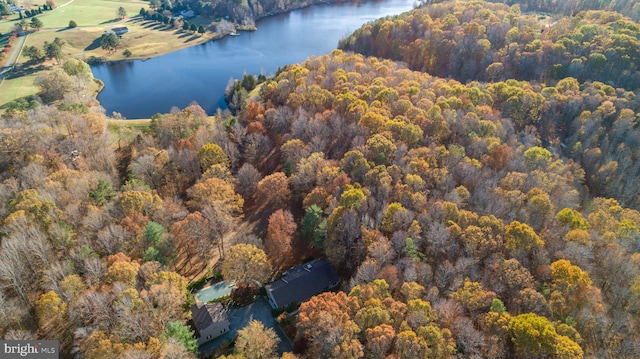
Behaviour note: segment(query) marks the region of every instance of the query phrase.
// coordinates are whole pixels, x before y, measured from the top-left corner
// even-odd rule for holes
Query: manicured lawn
[[[15,24],[20,21],[18,14],[14,14],[4,19],[0,20],[0,33],[10,32],[13,28]],[[75,0],[61,0],[56,2],[56,8],[71,2]],[[16,1],[17,5],[24,5],[27,10],[30,7],[26,5],[24,1],[20,0]],[[32,8],[36,8],[39,3],[40,5],[44,3],[44,1],[40,2],[32,2],[33,4]],[[39,17],[44,15],[50,11],[45,11]],[[30,19],[25,19],[26,21],[30,21]],[[69,25],[68,24],[63,26]],[[47,26],[47,24],[44,25]]]
[[[137,15],[142,7],[148,8],[148,2],[139,0],[114,1],[100,0],[73,0],[73,3],[53,10],[44,12],[39,16],[45,27],[45,28],[63,28],[68,26],[70,20],[74,20],[79,27],[86,26],[108,25],[113,22],[117,21],[117,9],[122,6],[127,12],[128,16],[132,16]]]
[[[139,0],[64,0],[56,1],[57,8],[52,11],[46,11],[38,16],[45,26],[42,30],[28,34],[26,45],[42,48],[45,41],[51,42],[57,37],[65,41],[62,49],[65,57],[84,59],[92,56],[114,60],[126,59],[122,52],[127,48],[131,53],[131,58],[149,58],[208,41],[217,35],[213,32],[201,36],[175,29],[160,23],[140,19],[138,15],[141,8],[148,8],[148,1]],[[38,73],[19,79],[7,80],[0,89],[0,106],[16,98],[35,94],[38,90],[32,83]],[[100,37],[106,30],[117,26],[126,26],[130,31],[121,37],[121,45],[113,52],[107,52],[100,47]],[[15,15],[0,21],[0,33],[8,33],[20,19]],[[117,21],[116,11],[120,7],[125,8],[129,17],[121,21]],[[72,29],[67,28],[69,20],[74,20],[78,26]],[[17,62],[23,64],[29,60],[23,56]]]
[[[64,28],[68,26],[70,20],[74,20],[78,26],[88,26],[107,25],[117,20],[116,12],[119,7],[123,7],[127,12],[129,16],[137,15],[142,7],[148,8],[148,2],[140,0],[125,0],[121,1],[113,0],[69,0],[65,1],[56,1],[56,8],[51,11],[45,11],[37,17],[44,23],[44,29],[59,28]],[[8,32],[20,20],[17,14],[0,21],[0,32]],[[25,20],[29,22],[31,18]]]
[[[50,42],[57,37],[65,41],[63,51],[66,56],[83,59],[91,56],[104,57],[110,60],[120,60],[125,58],[122,53],[126,49],[130,50],[133,58],[149,58],[207,41],[211,38],[211,34],[195,35],[151,22],[133,18],[120,23],[119,25],[128,27],[129,32],[122,36],[121,43],[115,52],[110,53],[100,48],[100,38],[108,27],[103,26],[81,27],[54,32],[40,31],[30,34],[27,45],[41,47],[46,40]],[[27,61],[24,57],[21,61]]]
[[[0,106],[5,104],[8,102],[21,97],[34,95],[40,90],[34,84],[35,77],[46,72],[38,72],[38,73],[10,79],[6,78],[0,86]]]

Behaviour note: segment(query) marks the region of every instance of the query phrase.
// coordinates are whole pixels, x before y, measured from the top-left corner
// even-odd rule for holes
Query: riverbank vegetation
[[[168,10],[175,12],[190,12],[194,15],[217,21],[226,20],[243,29],[255,29],[255,21],[261,18],[287,12],[317,4],[336,2],[336,0],[282,0],[278,1],[272,0],[225,1],[215,0],[187,0],[172,2],[163,2],[159,0],[151,0],[150,5],[152,9],[161,11]]]
[[[63,41],[62,51],[64,58],[73,58],[88,61],[92,59],[99,61],[115,61],[129,59],[149,58],[208,41],[216,37],[217,33],[195,33],[176,28],[172,25],[158,24],[151,21],[145,21],[137,15],[142,7],[147,8],[148,2],[135,0],[119,2],[108,2],[96,0],[76,0],[72,2],[58,4],[54,10],[44,12],[36,17],[43,23],[43,30],[27,34],[26,45],[41,48],[47,42],[52,42],[56,37]],[[22,56],[16,61],[21,70],[6,75],[6,84],[1,85],[13,88],[51,70],[54,64],[46,63],[42,66],[29,69],[28,57]],[[121,38],[119,46],[113,52],[100,47],[100,38],[106,31],[118,26],[126,26],[129,32]],[[0,106],[20,97],[36,95],[37,91],[32,91],[37,88],[33,85],[22,87],[20,92],[8,91],[0,91]],[[16,14],[0,21],[0,32],[10,32],[19,21],[19,16]],[[132,16],[118,19],[118,8],[122,8]],[[67,27],[72,20],[77,25],[73,28]],[[25,78],[19,78],[26,74],[30,75]]]
[[[636,22],[619,13],[606,11],[587,11],[570,18],[563,18],[533,13],[521,13],[520,8],[497,4],[477,4],[473,6],[457,3],[442,3],[398,16],[391,19],[380,19],[364,26],[342,41],[340,47],[344,49],[404,62],[412,69],[444,77],[449,76],[461,81],[502,81],[510,79],[549,83],[553,84],[566,77],[576,78],[579,82],[597,81],[629,90],[636,90],[640,85],[637,65],[640,61],[640,28]]]
[[[327,257],[342,278],[340,291],[321,294],[302,304],[296,317],[281,316],[295,351],[282,357],[336,358],[561,357],[640,357],[640,226],[637,141],[640,106],[637,85],[625,82],[639,71],[622,60],[614,71],[569,73],[576,58],[589,65],[594,53],[631,58],[639,24],[610,10],[579,13],[569,21],[551,13],[553,22],[522,13],[515,7],[477,1],[457,1],[427,6],[404,15],[367,24],[344,43],[356,50],[402,59],[403,63],[340,50],[281,68],[274,77],[256,79],[248,74],[226,92],[235,112],[221,111],[211,118],[196,104],[128,126],[108,118],[100,107],[66,94],[59,104],[11,111],[0,117],[0,315],[0,335],[7,339],[36,338],[61,340],[62,356],[80,352],[84,357],[194,357],[186,323],[189,316],[187,282],[202,276],[229,252],[240,266],[246,251],[266,270],[248,273],[229,273],[230,261],[223,274],[258,275],[260,283],[307,257]],[[490,41],[479,61],[500,62],[505,70],[490,78],[470,53]],[[450,50],[469,60],[454,67],[450,61],[428,68],[432,74],[407,67],[432,65]],[[262,347],[245,341],[224,353],[234,358]],[[547,69],[569,60],[568,71],[548,74]],[[543,69],[522,67],[521,61],[532,61]],[[430,49],[416,55],[418,42]]]
[[[53,10],[43,12],[32,18],[40,23],[44,31],[33,32],[28,35],[28,45],[39,47],[46,41],[51,42],[55,36],[67,43],[64,49],[65,56],[82,60],[92,63],[98,61],[114,61],[150,58],[195,45],[241,31],[255,31],[255,19],[308,6],[317,1],[297,1],[277,3],[267,1],[257,2],[204,3],[168,2],[133,0],[110,2],[98,0],[73,0],[52,5]],[[120,26],[128,26],[128,33],[121,37],[121,43],[116,47],[102,48],[100,39],[105,32]],[[10,101],[27,96],[36,95],[34,86],[27,86],[20,91],[21,97],[16,91],[0,93],[0,110]],[[20,15],[14,14],[0,20],[0,33],[10,33],[20,21]],[[18,83],[24,83],[33,77],[13,81],[13,88]],[[26,59],[21,57],[16,63],[24,67]],[[7,75],[8,80],[15,79],[19,75]],[[35,71],[47,71],[46,67]]]

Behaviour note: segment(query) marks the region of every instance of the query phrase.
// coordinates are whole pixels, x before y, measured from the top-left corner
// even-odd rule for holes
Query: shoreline
[[[174,49],[170,51],[160,52],[152,56],[140,57],[133,56],[126,59],[119,59],[102,61],[101,63],[118,63],[118,62],[139,60],[144,61],[158,57],[188,48],[193,47],[214,41],[217,41],[229,36],[239,36],[238,32],[248,32],[259,31],[257,24],[260,20],[280,15],[307,8],[316,5],[326,5],[340,2],[342,0],[319,0],[319,1],[308,3],[304,5],[269,13],[257,17],[253,20],[256,25],[243,25],[235,24],[236,30],[237,31],[224,34],[217,34],[220,36],[215,36],[205,41],[192,44],[187,46]],[[355,2],[355,0],[347,0],[343,2]],[[138,16],[138,15],[130,17],[133,18]]]
[[[245,28],[237,27],[242,25],[236,24],[236,32],[226,34],[214,37],[205,41],[187,46],[178,48],[170,51],[158,53],[154,56],[138,57],[132,56],[131,58],[123,59],[101,61],[101,62],[95,64],[114,64],[129,61],[145,61],[168,54],[188,48],[197,46],[208,43],[208,42],[217,41],[229,36],[239,36],[238,32],[247,32],[260,31],[256,24],[251,28],[243,27]],[[288,13],[310,7],[316,5],[326,5],[336,3],[342,0],[321,0],[316,2],[293,8],[287,9],[283,9],[280,11],[267,14],[254,19],[255,23],[263,19]],[[100,81],[101,86],[99,88],[95,93],[95,101],[99,104],[98,96],[105,88],[104,82]],[[135,119],[126,119],[129,120],[137,120]],[[353,2],[348,0],[345,2]]]

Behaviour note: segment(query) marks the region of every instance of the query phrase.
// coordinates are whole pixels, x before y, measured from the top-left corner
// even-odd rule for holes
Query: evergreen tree
[[[174,321],[167,324],[165,334],[169,337],[173,337],[183,344],[186,349],[192,353],[197,354],[198,348],[197,340],[194,337],[194,332],[188,327],[178,321]]]
[[[32,19],[30,25],[37,30],[41,29],[44,26],[42,22],[39,18],[35,17],[33,18]]]

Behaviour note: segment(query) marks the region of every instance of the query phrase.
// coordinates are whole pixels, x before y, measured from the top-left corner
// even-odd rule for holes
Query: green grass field
[[[40,74],[44,74],[44,72],[37,73],[11,79],[6,78],[0,86],[0,105],[3,105],[12,100],[22,97],[34,95],[39,91],[38,87],[34,85],[35,78]]]
[[[49,11],[44,12],[40,17],[46,28],[64,28],[68,26],[70,20],[74,20],[79,27],[86,26],[95,26],[108,25],[117,20],[117,9],[122,6],[127,12],[128,16],[132,16],[137,15],[142,7],[148,8],[148,2],[139,0],[116,1],[98,0],[74,0],[71,4]]]
[[[141,8],[148,8],[148,2],[140,0],[64,0],[56,3],[56,9],[44,12],[38,16],[45,26],[42,30],[28,34],[26,45],[42,48],[45,41],[51,42],[57,37],[65,41],[62,49],[65,57],[85,59],[91,56],[101,57],[110,60],[120,60],[126,57],[122,54],[126,48],[132,53],[131,58],[149,58],[205,42],[215,37],[216,33],[208,33],[201,36],[175,29],[156,22],[142,20],[137,16]],[[14,99],[35,94],[38,90],[33,81],[39,72],[25,77],[5,81],[0,87],[0,106]],[[108,52],[100,47],[99,39],[104,32],[115,26],[128,26],[129,32],[122,36],[121,44],[115,52]],[[0,20],[0,33],[10,32],[19,20],[18,15]],[[117,10],[121,6],[127,11],[128,17],[121,21],[117,21]],[[67,28],[70,20],[74,20],[78,26],[72,29]],[[17,62],[23,65],[29,60],[23,56]]]
[[[66,1],[56,1],[56,8],[51,11],[45,11],[38,16],[43,23],[45,28],[64,28],[68,26],[70,20],[74,20],[78,26],[96,26],[107,25],[116,20],[117,17],[116,12],[119,7],[123,7],[127,12],[129,16],[137,15],[142,7],[148,8],[148,2],[140,0],[68,0]],[[10,31],[19,20],[19,16],[16,14],[0,21],[0,31],[4,33]]]

